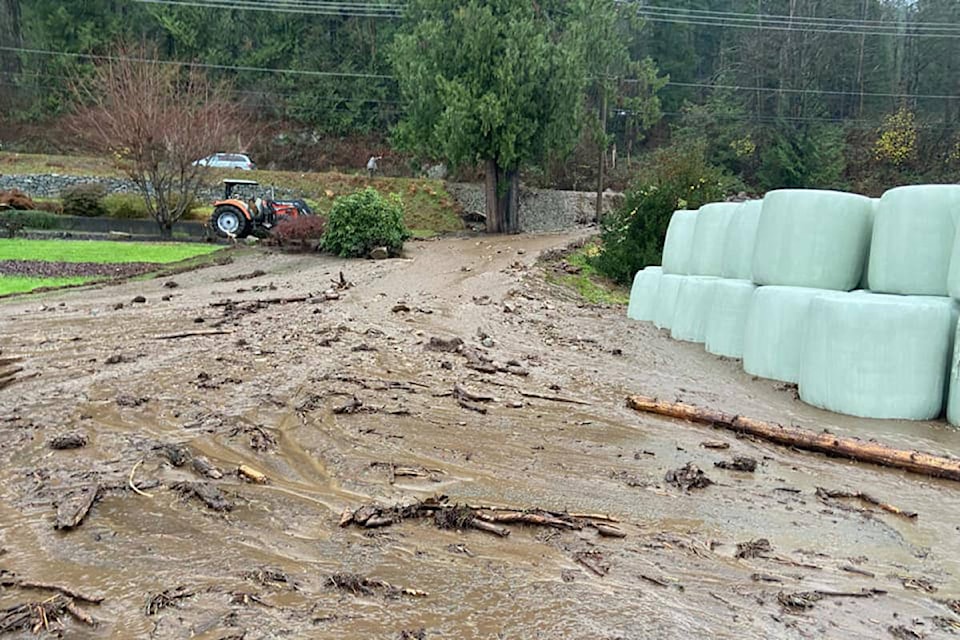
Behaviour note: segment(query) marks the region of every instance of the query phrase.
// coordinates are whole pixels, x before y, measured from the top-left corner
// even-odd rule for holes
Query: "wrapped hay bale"
[[[869,280],[870,256],[872,250],[872,246],[867,248],[868,249],[860,282],[857,289],[864,290],[869,290]],[[876,212],[879,206],[880,198],[870,198],[873,205],[871,209],[871,230],[876,216]],[[871,233],[871,240],[872,238],[872,231]]]
[[[942,413],[948,366],[951,359],[958,314],[957,303],[946,297],[903,296],[880,294],[852,294],[844,296],[818,296],[810,303],[799,387],[800,398],[811,405],[832,411],[866,418],[924,420],[937,418]]]
[[[743,355],[743,367],[746,372],[761,377],[791,383],[798,383],[802,364],[802,348],[810,302],[815,298],[824,295],[851,295],[830,290],[796,287],[766,286],[757,288],[751,299],[744,336]]]
[[[735,212],[729,224],[725,238],[722,268],[722,276],[729,279],[752,280],[752,263],[758,226],[762,207],[762,200],[754,200],[743,203]]]
[[[664,329],[670,329],[673,323],[674,313],[680,286],[686,276],[677,275],[664,273],[661,277],[657,292],[656,305],[654,312],[654,323],[657,328]]]
[[[662,274],[662,267],[648,267],[636,273],[631,291],[627,314],[628,318],[640,321],[652,321],[656,307],[657,294]]]
[[[877,208],[874,222],[870,255],[868,284],[872,291],[912,295],[947,296],[947,281],[960,207],[960,185],[919,185],[894,188],[884,193]]]
[[[869,198],[847,193],[811,190],[778,190],[769,193],[764,197],[752,264],[754,282],[761,285],[790,286],[848,291],[859,286],[870,240],[872,204]]]
[[[690,261],[692,253],[697,214],[697,211],[678,210],[673,213],[669,223],[665,238],[662,257],[663,273],[669,274],[682,275],[689,273]]]
[[[713,282],[712,309],[707,321],[706,334],[706,350],[712,354],[734,358],[742,358],[748,313],[756,285],[749,280],[740,280],[718,279]]]
[[[699,343],[703,343],[705,339],[707,321],[711,312],[714,288],[717,278],[706,276],[688,276],[683,279],[679,289],[671,329],[671,336],[677,340]]]
[[[736,212],[743,203],[712,203],[702,206],[697,214],[696,224],[688,273],[694,275],[718,277],[722,275],[726,235],[728,227]]]
[[[946,404],[946,416],[949,423],[955,426],[960,426],[960,326],[958,326],[954,338],[954,350],[951,356],[950,367],[948,373],[948,388]]]

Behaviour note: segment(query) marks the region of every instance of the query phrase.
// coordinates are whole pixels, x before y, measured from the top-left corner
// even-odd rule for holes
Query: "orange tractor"
[[[226,179],[224,198],[214,202],[214,209],[210,222],[211,228],[221,237],[243,238],[253,233],[267,232],[283,219],[294,218],[305,215],[314,215],[304,200],[276,200],[259,196],[247,199],[234,195],[235,190],[246,187],[253,188],[260,184],[252,180]]]

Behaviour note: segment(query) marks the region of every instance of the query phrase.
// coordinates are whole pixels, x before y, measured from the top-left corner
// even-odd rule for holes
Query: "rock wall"
[[[588,192],[548,190],[520,187],[520,227],[523,232],[541,232],[566,230],[595,221],[596,192]],[[446,189],[458,203],[465,214],[480,217],[485,216],[485,202],[484,185],[464,183],[447,183]],[[603,208],[605,213],[609,212],[622,200],[622,194],[607,191],[604,195]]]
[[[595,221],[595,193],[586,192],[546,190],[521,187],[520,200],[520,230],[527,232],[542,232],[566,230]],[[55,174],[36,174],[32,175],[0,175],[0,190],[19,189],[34,198],[59,198],[63,189],[80,184],[91,183],[101,183],[109,193],[137,192],[136,186],[130,180],[114,177],[74,176]],[[447,183],[446,188],[465,214],[482,218],[485,211],[484,185],[479,184],[457,183]],[[200,190],[199,199],[204,201],[217,199],[222,196],[222,186],[212,185]],[[620,193],[606,192],[604,196],[604,211],[608,212],[616,206],[622,197]],[[276,189],[277,198],[305,197],[303,193]]]

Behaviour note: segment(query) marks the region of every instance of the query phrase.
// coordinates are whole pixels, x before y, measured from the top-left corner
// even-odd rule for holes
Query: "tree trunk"
[[[596,204],[596,220],[599,224],[601,220],[603,211],[603,195],[605,175],[604,176],[606,155],[607,95],[605,87],[601,86],[602,95],[600,120],[601,124],[601,136],[599,148],[598,174]]]
[[[173,223],[167,219],[158,216],[157,220],[160,233],[161,237],[168,239],[172,238],[173,235],[172,232]]]
[[[519,218],[519,172],[516,168],[506,171],[506,179],[509,185],[506,199],[506,203],[504,232],[509,233],[519,233],[520,229]]]
[[[488,233],[500,233],[502,229],[502,224],[501,211],[499,206],[498,185],[499,170],[496,160],[490,158],[486,163],[485,190],[486,220],[486,229]]]

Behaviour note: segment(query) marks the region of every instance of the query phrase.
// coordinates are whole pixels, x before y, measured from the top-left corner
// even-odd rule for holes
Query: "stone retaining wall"
[[[521,187],[520,200],[520,225],[522,231],[529,232],[562,231],[592,222],[595,218],[595,193],[586,192],[546,190]],[[129,180],[115,177],[75,176],[55,174],[36,174],[32,175],[0,175],[0,190],[18,189],[35,198],[59,198],[63,189],[80,184],[99,183],[105,187],[109,193],[137,192],[136,186]],[[480,184],[447,183],[446,188],[465,214],[483,217],[485,210],[484,186]],[[200,201],[211,201],[222,197],[222,187],[217,184],[201,189],[199,196]],[[620,201],[621,194],[606,192],[604,196],[604,211],[608,212]],[[296,198],[310,196],[299,192],[276,189],[276,198]]]

